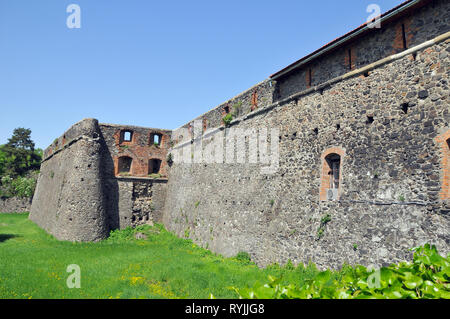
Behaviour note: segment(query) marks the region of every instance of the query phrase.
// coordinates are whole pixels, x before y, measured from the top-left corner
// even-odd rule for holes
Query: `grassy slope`
[[[210,292],[217,298],[236,298],[237,294],[226,287],[232,286],[239,287],[253,286],[257,281],[266,283],[268,274],[282,276],[286,281],[302,283],[304,279],[313,277],[317,272],[314,268],[272,267],[260,269],[254,265],[231,258],[223,258],[195,245],[189,240],[180,239],[160,227],[147,227],[142,231],[148,234],[148,240],[135,240],[131,230],[116,232],[110,239],[96,243],[75,243],[64,241],[58,241],[27,219],[28,214],[0,214],[0,298],[209,298]],[[69,274],[65,270],[69,264],[78,264],[81,269],[81,289],[67,289],[66,281]]]

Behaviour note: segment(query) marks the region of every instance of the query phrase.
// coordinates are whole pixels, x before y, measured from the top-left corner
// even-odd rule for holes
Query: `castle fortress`
[[[381,15],[381,28],[371,28],[366,23],[292,64],[255,86],[173,131],[122,125],[102,124],[94,119],[86,119],[73,125],[45,151],[29,218],[60,240],[95,241],[106,238],[111,230],[152,222],[161,222],[169,230],[215,252],[229,257],[245,250],[260,267],[276,262],[283,264],[290,259],[295,263],[312,261],[320,267],[336,268],[344,264],[382,265],[410,258],[408,249],[428,242],[435,244],[442,254],[450,252],[450,124],[449,104],[450,38],[450,2],[443,0],[410,0]],[[219,145],[234,149],[234,137],[246,147],[235,153],[244,161],[195,161],[197,152]],[[265,172],[261,157],[266,152],[277,157],[276,170]],[[212,153],[215,159],[230,153],[217,146]],[[249,159],[256,154],[249,151],[255,138],[258,146],[255,160]]]

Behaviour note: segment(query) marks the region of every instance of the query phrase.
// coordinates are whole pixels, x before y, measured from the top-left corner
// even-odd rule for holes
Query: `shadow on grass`
[[[9,234],[0,234],[0,243],[4,242],[5,241],[13,238],[20,237],[19,235]]]

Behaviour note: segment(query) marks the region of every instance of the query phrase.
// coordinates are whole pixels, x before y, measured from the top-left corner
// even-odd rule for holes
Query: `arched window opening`
[[[151,174],[158,174],[160,170],[161,164],[161,160],[157,159],[151,159],[150,158],[148,167],[149,167],[148,172],[149,176]]]
[[[322,164],[321,177],[320,200],[323,201],[334,201],[339,200],[340,196],[342,192],[342,162],[345,155],[345,151],[338,147],[334,147],[327,150],[322,154],[321,158]]]
[[[329,179],[329,188],[332,189],[337,189],[339,188],[340,168],[340,156],[337,154],[329,154],[325,159],[329,167],[329,173],[328,171]]]
[[[124,157],[120,157],[118,161],[118,173],[120,174],[129,173],[131,172],[132,158],[125,156]]]

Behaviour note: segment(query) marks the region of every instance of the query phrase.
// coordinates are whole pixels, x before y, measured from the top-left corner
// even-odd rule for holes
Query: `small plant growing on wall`
[[[195,201],[195,208],[197,208],[199,206],[200,202],[201,201],[197,201],[196,203]]]
[[[231,113],[229,113],[225,115],[222,119],[223,122],[225,126],[226,127],[230,126],[231,120],[232,122],[233,117]]]
[[[166,160],[170,168],[172,166],[174,161],[173,162],[173,157],[172,153],[169,153]]]
[[[324,228],[326,224],[330,221],[331,221],[331,215],[329,214],[323,215],[320,221],[320,225],[318,229],[317,230],[317,237],[318,241],[321,237],[323,237],[324,232]]]

